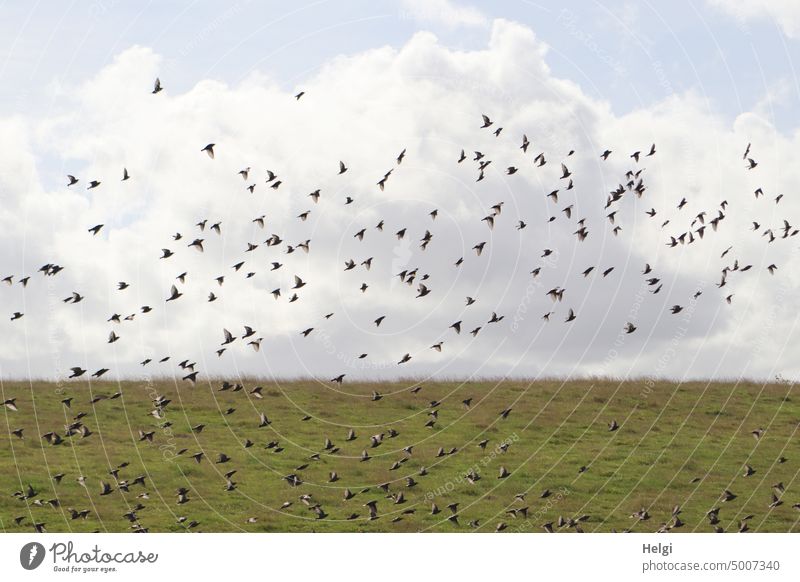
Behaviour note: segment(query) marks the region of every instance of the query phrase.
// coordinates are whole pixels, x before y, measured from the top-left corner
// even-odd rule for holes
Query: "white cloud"
[[[675,96],[655,106],[620,116],[547,68],[545,48],[527,27],[498,19],[485,50],[452,51],[429,33],[419,33],[398,50],[385,47],[333,60],[303,84],[306,94],[299,102],[260,72],[233,86],[202,79],[187,93],[175,93],[166,77],[162,94],[149,94],[162,59],[147,48],[132,47],[87,82],[63,89],[58,110],[44,117],[0,119],[0,187],[5,201],[0,216],[3,275],[32,275],[30,286],[0,289],[6,311],[25,311],[24,319],[4,324],[2,374],[49,376],[75,365],[136,375],[139,360],[172,354],[171,363],[146,369],[169,375],[182,358],[195,359],[202,374],[242,373],[387,378],[400,374],[449,376],[522,374],[759,375],[800,373],[800,343],[793,341],[800,271],[794,269],[796,238],[772,243],[748,229],[753,219],[774,230],[797,215],[800,172],[792,162],[800,137],[781,134],[757,113],[742,115],[731,128],[694,94]],[[648,190],[640,200],[629,192],[618,205],[619,236],[613,236],[603,203],[629,169],[643,169]],[[690,245],[667,248],[668,237],[685,231],[699,211],[714,217],[723,198],[730,204],[718,231]],[[248,324],[264,339],[258,355],[238,339],[220,359],[216,356],[225,326],[239,336]],[[433,293],[421,299],[393,275],[416,267]],[[688,321],[667,313],[672,304],[688,305],[697,288],[705,290]],[[647,261],[664,284],[660,295],[649,294],[640,272]],[[735,261],[754,269],[730,274],[727,287],[716,289],[722,267]],[[190,273],[179,301],[164,303],[177,274]],[[112,313],[132,314],[144,304],[154,309],[118,326],[105,322]],[[493,161],[480,183],[472,153],[477,150]],[[66,266],[58,277],[44,278],[35,269],[48,261]],[[628,155],[655,142],[659,153],[636,164]],[[576,188],[567,192],[559,177],[561,160],[571,168]],[[496,202],[505,202],[493,231],[482,220]],[[499,137],[479,127],[483,112],[504,128]],[[759,169],[746,171],[741,152],[749,141]],[[556,285],[567,289],[563,303],[553,305],[544,293]],[[362,261],[373,256],[372,269],[343,270],[345,259]],[[202,219],[222,223],[222,236],[193,226]],[[277,173],[284,184],[274,191],[264,182],[267,168]],[[591,236],[582,244],[572,234],[583,217]],[[295,273],[309,282],[289,304]],[[87,297],[78,306],[61,303],[74,289]],[[196,236],[206,239],[203,255],[186,246]],[[66,189],[63,176],[68,173],[81,177],[80,185]],[[214,161],[199,151],[208,142],[217,143]],[[311,253],[286,250],[310,238]],[[434,237],[423,253],[418,244],[427,229]],[[526,155],[518,148],[524,132],[533,143]],[[620,334],[627,320],[640,327],[634,335]],[[285,241],[276,248],[263,244],[274,233]],[[323,196],[316,206],[306,194],[319,187]],[[569,307],[579,314],[575,323],[562,323]],[[85,230],[100,222],[107,226],[93,238]],[[492,311],[506,316],[500,324],[486,324]],[[105,339],[113,327],[122,339],[110,346]],[[533,156],[546,153],[547,166],[535,168]],[[470,249],[482,240],[488,244],[481,258]],[[460,336],[447,327],[456,320],[464,320]],[[246,183],[236,173],[249,165],[252,174]],[[391,168],[385,192],[375,184]],[[177,252],[171,259],[159,260],[162,247]],[[606,163],[598,158],[605,147],[615,151]],[[350,171],[338,176],[338,160],[345,160]],[[557,206],[544,195],[560,188]],[[756,200],[752,192],[761,185],[768,196]],[[780,266],[774,278],[765,271],[771,262]],[[414,356],[408,365],[395,364],[407,352]],[[103,180],[100,188],[85,190],[91,179]],[[539,258],[545,248],[557,250],[547,261]],[[131,181],[121,182],[122,166],[129,168]],[[131,282],[131,289],[116,291],[117,281]],[[690,202],[681,212],[675,206],[684,195]],[[251,219],[266,214],[263,231]],[[385,313],[387,320],[377,329],[372,320]],[[395,157],[405,147],[406,159],[397,167]],[[545,324],[540,315],[553,309],[552,322]],[[276,302],[269,292],[279,286],[283,295]],[[596,266],[592,277],[579,275],[587,266]],[[520,172],[506,177],[504,168],[514,165]],[[652,206],[659,214],[652,220],[643,213]],[[605,279],[599,272],[612,265],[616,270]],[[299,333],[310,326],[316,329],[306,340]],[[471,158],[455,163],[462,147]],[[519,219],[529,224],[522,232],[513,228]],[[444,340],[441,355],[428,347]],[[568,220],[562,209],[573,204],[573,217]],[[363,243],[352,235],[366,227]],[[539,280],[528,273],[541,264]],[[407,227],[403,242],[393,235]],[[466,295],[479,299],[466,308]],[[296,216],[311,209],[305,223]],[[270,272],[273,260],[285,266]],[[211,290],[221,298],[207,303]]]
[[[451,0],[401,0],[404,9],[409,16],[422,22],[439,24],[449,28],[487,26],[488,20],[482,12],[473,7],[459,4]]]
[[[800,3],[794,0],[708,0],[710,4],[736,18],[742,22],[753,19],[761,19],[768,18],[773,20],[783,31],[786,35],[792,38],[800,38]]]

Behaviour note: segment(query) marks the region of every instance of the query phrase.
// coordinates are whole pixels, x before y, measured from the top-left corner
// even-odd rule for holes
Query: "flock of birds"
[[[153,259],[177,263],[175,282],[163,296],[163,305],[142,305],[136,313],[109,313],[108,344],[123,340],[123,326],[181,299],[192,277],[180,267],[181,249],[202,254],[224,232],[221,221],[205,218],[175,234]],[[683,221],[661,220],[655,207],[645,212],[665,233],[665,244],[672,248],[695,244],[708,235],[715,235],[727,216],[729,200],[721,200],[718,206],[685,217]],[[570,168],[575,151],[569,151],[560,162],[560,177],[546,197],[555,210],[542,223],[555,221],[562,215],[578,244],[590,239],[601,226],[577,215],[574,197],[575,178]],[[628,197],[644,198],[647,190],[644,161],[657,155],[655,143],[647,148],[627,154],[631,164],[616,188],[605,196],[605,219],[614,236],[620,235],[624,226],[618,223],[619,204]],[[253,257],[267,249],[273,256],[268,270],[290,269],[291,254],[313,252],[310,238],[289,244],[285,234],[271,234],[258,242],[247,242],[231,271],[247,280],[256,276]],[[391,232],[397,240],[412,238],[423,252],[434,242],[438,209],[433,210],[412,228],[400,225],[391,228],[384,220],[351,233],[355,241],[364,241],[368,231]],[[64,445],[68,439],[88,438],[95,433],[84,423],[91,414],[80,410],[64,428],[51,427],[40,437],[51,446]],[[222,329],[215,355],[221,359],[234,345],[243,344],[258,352],[265,338],[250,325],[242,324],[240,330]],[[721,254],[723,264],[716,285],[729,305],[735,296],[727,290],[733,280],[755,267],[730,256],[732,245]],[[110,477],[97,477],[99,494],[104,496],[146,484],[146,475],[122,478],[127,462],[109,470]],[[414,290],[414,298],[422,300],[435,292],[435,275],[410,266],[392,275]],[[251,194],[261,187],[279,191],[285,180],[278,173],[267,169],[263,181],[249,165],[235,173]],[[557,315],[567,325],[579,317],[574,308],[557,309],[571,297],[565,288],[553,285],[545,293],[555,307],[540,315],[545,322]],[[496,202],[478,219],[489,229],[512,227],[521,231],[539,219],[519,217],[514,224],[504,225],[503,201]],[[453,164],[474,164],[476,181],[486,180],[492,160],[487,152],[461,150],[453,159]],[[781,225],[769,226],[754,221],[752,227],[769,244],[796,236],[800,230],[784,219]],[[323,455],[335,455],[340,449],[327,437],[322,450],[282,478],[292,489],[304,486],[303,470]],[[273,298],[291,303],[301,300],[304,289],[315,281],[295,275],[291,287],[266,290]],[[501,322],[506,316],[492,311],[482,321],[467,325],[463,319],[453,321],[446,332],[458,335],[467,330],[474,338],[484,327]],[[528,135],[522,135],[519,147],[534,169],[549,164],[549,153],[536,151]],[[44,501],[30,484],[27,489],[15,492],[14,496],[26,504],[59,507],[58,497]],[[148,531],[138,518],[148,494],[142,492],[136,505],[129,505],[124,515],[134,531]],[[199,373],[195,357],[185,357],[177,364],[181,380],[196,384]],[[398,433],[390,427],[371,436],[360,457],[363,462],[371,459],[370,451]],[[374,184],[382,192],[390,187],[391,176],[400,170],[408,150],[400,151],[393,164]],[[655,267],[645,263],[642,274],[651,294],[659,294],[664,284]],[[490,241],[478,239],[469,256],[453,257],[450,267],[457,270],[468,260],[479,260]],[[588,515],[541,524],[545,532],[567,527],[579,532]],[[347,259],[340,268],[346,272],[369,271],[381,258]],[[376,484],[393,506],[405,503],[404,491],[395,483]],[[364,502],[365,515],[354,512],[345,518],[377,520],[381,515],[379,499]],[[103,376],[111,370],[103,365],[89,371],[77,365],[70,368],[68,379]],[[262,399],[261,386],[246,391],[242,383],[222,381],[219,391],[246,392],[251,399]],[[163,419],[171,400],[159,395],[152,400],[151,416],[157,421]],[[298,497],[319,520],[330,514],[307,492]],[[89,290],[69,291],[63,299],[65,309],[92,298]],[[505,129],[485,114],[475,130],[492,132],[498,139]],[[49,262],[38,269],[42,277],[58,277],[67,267]],[[517,504],[507,512],[515,517],[528,517],[522,493],[510,501]],[[743,153],[743,171],[754,171],[758,166],[749,143]],[[660,531],[682,527],[680,507],[676,507]],[[2,277],[3,284],[28,286],[34,282],[30,275]],[[435,427],[442,402],[431,401],[426,427]],[[216,277],[217,288],[208,291],[207,302],[215,302],[228,275]],[[198,150],[213,163],[218,145],[210,142]],[[225,472],[226,491],[236,491],[235,468]],[[191,502],[190,490],[182,488],[175,492],[178,506]],[[408,489],[428,473],[424,468],[417,475],[398,480]],[[394,462],[391,469],[399,469],[412,454],[413,443],[401,448],[406,456]],[[18,414],[17,398],[7,396],[1,404],[13,414]],[[142,367],[170,362],[171,355],[139,361]],[[459,524],[458,503],[447,505],[449,522]],[[780,505],[784,487],[777,483],[769,507]],[[261,231],[269,224],[266,214],[248,218]],[[183,450],[178,452],[201,464],[206,453]],[[436,338],[427,349],[442,353],[448,340]],[[91,511],[69,508],[72,519],[89,519]],[[317,205],[324,196],[320,188],[307,194],[311,204]],[[709,525],[718,529],[719,507],[708,512]],[[153,442],[155,430],[139,430],[139,441]],[[79,189],[83,179],[68,174],[66,187]],[[102,223],[89,226],[88,237],[98,236],[106,226]],[[625,334],[635,333],[638,327],[631,321],[619,323]],[[642,522],[651,518],[646,507],[630,517]],[[307,338],[319,328],[317,323],[296,331]],[[397,366],[410,362],[415,354],[397,354]],[[77,397],[66,397],[61,401],[66,411],[71,411]],[[95,396],[90,404],[121,397],[120,391],[110,396]],[[502,170],[509,177],[524,168],[511,164]],[[101,187],[102,180],[85,180],[89,191]],[[368,491],[370,487],[357,493],[345,488],[344,501]],[[328,382],[342,384],[347,371],[334,375]],[[619,154],[607,149],[600,156],[602,163]],[[135,175],[123,167],[121,181],[135,180]],[[270,426],[270,419],[261,412],[257,427]],[[457,454],[459,449],[439,449],[437,457]],[[283,450],[277,440],[266,444],[267,449],[277,452]],[[378,314],[373,323],[377,329],[390,314]],[[221,453],[214,461],[219,464],[232,462],[229,456]],[[668,312],[680,314],[686,304],[675,303]],[[338,161],[338,176],[350,170],[344,161]],[[615,267],[597,268],[602,277],[610,276]],[[586,279],[594,273],[596,266],[589,266],[580,273]],[[462,309],[476,304],[476,297],[465,297]],[[90,479],[82,475],[75,477],[82,486],[90,487]],[[548,258],[556,249],[543,248],[538,258]],[[296,215],[301,224],[309,219],[311,210]],[[22,311],[14,311],[9,319],[13,322],[25,317]],[[10,431],[14,438],[25,439],[23,428]],[[35,521],[30,525],[37,531],[45,531],[45,523]],[[505,479],[511,472],[501,466],[497,479]],[[470,483],[482,478],[472,470],[466,477]],[[685,197],[675,201],[680,212],[688,203]],[[346,206],[357,203],[351,195],[339,202]],[[121,280],[116,288],[123,293],[131,284]],[[164,89],[157,78],[152,93],[159,94]],[[756,199],[768,197],[761,187],[754,191]],[[542,266],[531,269],[530,277],[539,278]],[[349,442],[359,438],[351,429],[344,439]],[[736,496],[726,489],[721,500],[729,501]],[[361,293],[367,293],[369,284],[353,285]],[[181,517],[190,530],[199,522]],[[779,270],[773,262],[766,267],[771,276]],[[613,419],[607,430],[614,432],[621,426]],[[393,522],[418,509],[412,508],[394,517]],[[429,511],[435,515],[442,511],[434,501]],[[337,482],[341,477],[332,470],[328,482]],[[375,390],[371,401],[380,401],[385,396]],[[356,353],[354,360],[368,359],[368,353]],[[333,318],[335,313],[321,314],[321,322]],[[18,525],[27,519],[24,514],[13,519]],[[204,425],[190,427],[195,434],[203,431]],[[56,486],[66,475],[58,474],[53,477]],[[740,523],[740,531],[747,531],[747,518]],[[509,527],[505,522],[498,523],[497,532]],[[783,195],[776,195],[771,201],[779,205]],[[472,402],[468,397],[460,405],[469,408]],[[500,413],[504,419],[511,413],[510,407]],[[479,519],[468,524],[476,528],[481,526]],[[698,289],[691,298],[696,300],[703,292]],[[540,496],[545,499],[552,493],[546,489]],[[246,438],[245,449],[256,443]],[[287,501],[279,510],[285,510],[293,501]],[[760,429],[753,432],[755,439],[761,436]],[[304,91],[294,96],[300,101]],[[410,389],[418,393],[421,385]],[[487,439],[478,446],[487,447]]]

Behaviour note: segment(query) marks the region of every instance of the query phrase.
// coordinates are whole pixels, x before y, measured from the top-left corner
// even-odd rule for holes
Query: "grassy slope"
[[[183,531],[177,516],[199,521],[198,531],[470,531],[469,520],[480,519],[481,531],[493,531],[501,520],[512,530],[541,531],[541,523],[588,513],[584,531],[634,530],[651,532],[669,519],[672,505],[682,504],[685,527],[675,531],[712,531],[703,515],[710,507],[721,506],[721,526],[735,530],[738,520],[750,513],[752,531],[798,531],[798,452],[796,432],[800,408],[790,385],[657,383],[648,394],[645,382],[583,381],[426,383],[418,394],[409,393],[407,384],[344,384],[340,390],[363,397],[351,397],[311,381],[263,385],[264,400],[252,399],[247,392],[219,392],[219,384],[130,383],[94,383],[91,393],[109,395],[120,389],[124,397],[91,405],[88,384],[67,383],[61,395],[54,384],[4,383],[3,398],[17,397],[18,413],[5,409],[0,425],[0,531],[31,531],[31,519],[46,523],[47,531],[127,531],[130,524],[121,514],[141,500],[147,507],[138,512],[141,524],[153,531]],[[47,444],[38,436],[53,429],[63,436],[64,426],[78,410],[90,413],[83,421],[95,433],[84,440],[74,436],[58,447]],[[99,478],[114,483],[108,469],[128,461],[120,480],[147,474],[146,486],[100,497]],[[163,430],[149,413],[155,393],[173,399],[165,414],[172,427]],[[400,435],[369,451],[373,458],[363,463],[358,458],[373,434],[393,427]],[[297,498],[310,492],[330,516],[318,520]],[[786,488],[783,505],[768,510],[772,484],[782,480]],[[392,480],[391,491],[403,491],[407,502],[396,506],[375,485]],[[309,454],[322,451],[325,436],[342,449],[337,454],[310,461]],[[442,400],[436,429],[425,428],[430,400]],[[30,483],[40,493],[27,503],[11,496]],[[237,491],[225,492],[222,473],[236,468]],[[415,444],[411,458],[399,470],[389,471],[393,462],[406,456],[401,447]],[[92,510],[89,520],[70,520],[66,507]],[[366,521],[368,500],[378,500],[380,520]],[[628,516],[644,505],[653,518],[639,524]],[[190,503],[178,506],[174,492],[180,486],[190,489]],[[460,502],[458,527],[446,520],[451,502]],[[293,489],[280,477],[295,472],[307,483]],[[61,509],[32,505],[34,499],[50,499],[59,496]],[[529,520],[505,514],[510,507],[529,506]],[[483,478],[472,485],[461,477],[474,465]],[[154,443],[138,442],[138,430],[156,430]],[[720,503],[720,495],[727,487],[739,496],[734,502]],[[212,460],[196,464],[188,455],[201,450]],[[456,454],[435,459],[438,447],[460,449]],[[258,429],[259,411],[266,412],[273,425]],[[269,440],[278,440],[284,450],[278,453],[263,448]],[[514,441],[504,454],[492,449],[506,438]],[[76,398],[69,412],[59,402],[66,394]],[[758,426],[768,429],[758,442],[749,433]],[[226,464],[212,463],[220,451],[233,458]],[[501,464],[513,473],[506,480],[496,478]],[[745,462],[757,469],[752,477],[741,476]],[[62,483],[54,488],[50,474],[66,473]],[[393,523],[391,519],[410,507],[418,510]],[[188,427],[202,422],[207,428],[195,436]],[[358,494],[352,500],[341,499],[345,486]],[[10,435],[11,429],[25,428],[24,441]],[[359,436],[353,443],[344,440],[350,426]],[[611,418],[623,425],[614,433],[606,428]],[[377,402],[368,398],[374,388],[386,396]],[[529,491],[525,503],[513,501],[514,494]],[[431,496],[443,513],[430,515]],[[275,510],[287,499],[294,502],[284,513]],[[499,411],[513,405],[509,418],[500,420]],[[327,483],[331,469],[341,476],[337,483]],[[538,496],[546,487],[555,493],[545,501]],[[404,486],[409,474],[419,482],[414,488]],[[240,444],[248,437],[256,444],[246,451]],[[75,482],[80,474],[87,476],[87,489]],[[472,396],[473,406],[467,411],[460,401]],[[484,438],[491,440],[485,451],[475,445]],[[169,457],[183,447],[189,452],[176,459]],[[342,520],[353,512],[361,514],[357,521]],[[427,477],[416,476],[422,465],[429,469]],[[12,518],[24,515],[26,519],[17,527]],[[308,461],[308,469],[297,471],[293,468]],[[147,490],[149,501],[135,497]],[[220,413],[230,407],[237,409],[232,415]],[[300,421],[305,412],[315,418]]]

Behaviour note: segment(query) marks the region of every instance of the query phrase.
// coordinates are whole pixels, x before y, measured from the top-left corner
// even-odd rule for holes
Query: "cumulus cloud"
[[[708,0],[711,5],[733,16],[742,22],[753,19],[772,19],[789,38],[800,38],[800,4],[793,0]]]
[[[112,375],[139,375],[142,360],[152,357],[151,373],[174,374],[180,360],[196,361],[201,374],[245,374],[388,379],[400,376],[555,375],[766,376],[797,373],[796,315],[796,238],[769,243],[760,233],[796,216],[798,171],[791,161],[799,138],[781,134],[757,113],[741,115],[731,127],[700,98],[688,93],[622,116],[549,70],[545,46],[525,26],[497,19],[485,50],[451,50],[430,33],[420,32],[398,49],[384,47],[332,60],[303,84],[305,95],[298,101],[260,70],[233,86],[206,78],[184,93],[173,92],[166,77],[162,94],[149,94],[162,59],[147,48],[132,46],[92,78],[64,90],[55,111],[44,118],[0,118],[0,186],[5,201],[0,216],[4,275],[31,275],[30,284],[1,289],[6,310],[25,312],[24,319],[4,324],[2,374],[63,377],[66,367],[112,368]],[[704,211],[707,224],[725,200],[729,204],[718,230],[689,245],[666,247]],[[639,169],[648,188],[642,198],[626,193],[611,226],[604,207],[608,193]],[[239,339],[218,359],[223,327],[240,337],[246,324],[263,340],[257,353]],[[649,262],[664,286],[656,296],[643,281],[644,264]],[[729,274],[727,287],[718,290],[721,269],[736,262],[753,269]],[[747,172],[741,153],[750,141],[759,169]],[[35,273],[44,262],[66,267],[56,278]],[[635,150],[647,151],[656,142],[658,153],[637,163],[628,156]],[[475,151],[492,161],[479,183]],[[545,293],[554,286],[566,289],[563,302],[553,304]],[[419,269],[414,287],[402,284],[397,273]],[[574,189],[561,179],[561,161],[573,171]],[[590,238],[577,242],[577,220],[584,219]],[[482,219],[503,202],[492,231]],[[172,283],[185,294],[178,301],[165,303]],[[62,302],[74,290],[87,297],[76,306]],[[186,245],[197,237],[205,240],[202,255]],[[135,317],[118,325],[106,321],[114,313]],[[199,151],[208,143],[216,143],[214,161]],[[275,190],[266,182],[267,169],[283,183]],[[490,130],[480,129],[482,113],[496,121]],[[420,281],[433,291],[425,298],[416,298]],[[674,303],[687,307],[680,317],[667,313]],[[535,168],[532,158],[542,151],[548,164]],[[628,320],[640,328],[630,336],[621,331]],[[67,188],[65,174],[80,176],[81,183]],[[523,132],[533,142],[526,154],[520,148]],[[426,230],[434,236],[425,251],[419,247]],[[284,241],[276,247],[264,244],[273,233]],[[105,341],[112,328],[122,338],[111,345]],[[95,238],[86,229],[100,223],[106,225]],[[563,323],[570,307],[579,315],[575,322]],[[384,192],[375,184],[391,169]],[[492,312],[505,316],[500,323],[487,324]],[[293,291],[295,274],[309,284]],[[175,251],[175,257],[160,259],[162,247]],[[773,262],[780,267],[774,278],[765,269]],[[606,147],[614,152],[606,163],[599,158]],[[471,249],[480,242],[487,243],[480,257]],[[86,190],[89,180],[101,180],[100,188]],[[748,231],[753,220],[762,223],[760,232]],[[559,189],[557,205],[545,195]],[[461,335],[448,327],[463,320]],[[318,205],[307,195],[320,189]],[[350,169],[339,176],[339,159]],[[371,270],[359,265],[374,256]],[[251,168],[246,182],[237,171]],[[396,365],[406,352],[412,362]],[[220,235],[207,228],[219,221]],[[123,166],[132,178],[121,182]],[[252,221],[264,215],[264,229]],[[297,246],[309,240],[309,254]],[[462,148],[469,159],[457,164]],[[359,267],[344,271],[351,258]],[[441,340],[442,353],[429,348]],[[353,235],[366,228],[363,242]],[[388,316],[378,329],[372,321]],[[205,232],[194,225],[207,219]],[[768,195],[754,198],[758,186]],[[187,271],[186,284],[175,283]]]

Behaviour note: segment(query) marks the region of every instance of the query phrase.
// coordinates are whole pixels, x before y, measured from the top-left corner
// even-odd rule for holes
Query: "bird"
[[[210,143],[200,150],[206,152],[209,157],[209,158],[214,159],[215,155],[214,148],[216,144],[212,143]]]
[[[230,331],[226,329],[223,329],[223,333],[224,339],[222,345],[227,345],[231,343],[236,339],[238,338],[234,337]]]
[[[170,296],[165,300],[168,301],[172,301],[177,299],[183,295],[183,293],[179,292],[179,291],[175,285],[172,285],[171,288],[170,292]]]

